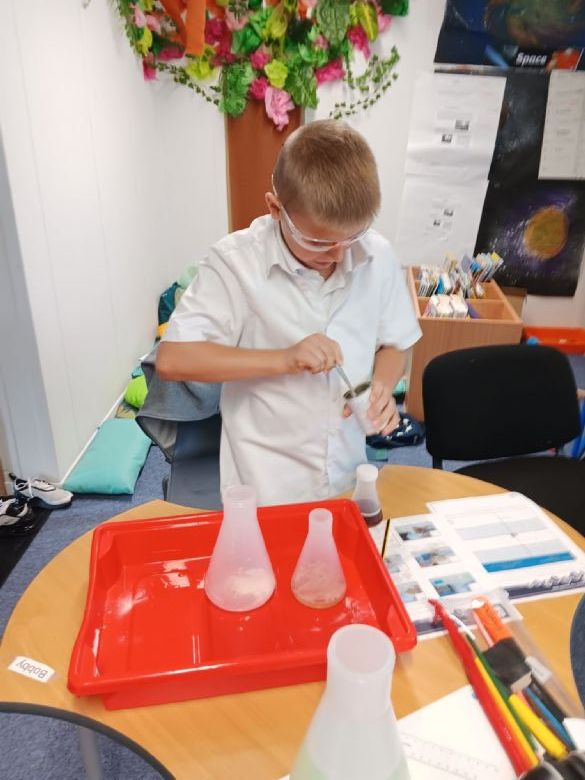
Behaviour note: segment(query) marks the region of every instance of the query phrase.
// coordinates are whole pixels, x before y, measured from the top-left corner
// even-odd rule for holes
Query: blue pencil
[[[564,726],[553,714],[546,706],[534,693],[530,688],[525,688],[523,692],[528,699],[530,703],[537,712],[555,733],[562,742],[571,750],[575,750],[576,746]]]

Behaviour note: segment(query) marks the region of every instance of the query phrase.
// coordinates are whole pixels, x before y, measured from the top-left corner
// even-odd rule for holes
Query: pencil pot
[[[390,699],[390,688],[395,659],[395,651],[389,638],[375,627],[354,623],[338,629],[332,636],[327,649],[327,677],[326,688],[311,722],[290,776],[290,780],[400,780],[409,780],[409,775]]]

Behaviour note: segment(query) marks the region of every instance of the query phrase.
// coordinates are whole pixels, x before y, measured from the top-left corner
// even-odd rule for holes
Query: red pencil
[[[435,600],[429,600],[435,609],[435,616],[440,617],[450,637],[452,643],[462,663],[470,683],[489,721],[513,766],[517,776],[530,769],[531,767],[524,753],[500,712],[475,664],[475,658],[472,648],[460,633],[457,627],[441,603]]]

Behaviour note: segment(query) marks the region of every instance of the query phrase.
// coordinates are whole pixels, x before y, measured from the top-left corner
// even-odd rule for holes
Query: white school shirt
[[[283,242],[278,223],[269,215],[256,219],[248,229],[232,233],[215,244],[200,265],[197,275],[182,297],[164,334],[164,341],[207,341],[224,345],[260,349],[280,349],[290,347],[313,333],[323,333],[340,344],[348,377],[354,386],[370,378],[376,349],[383,345],[405,350],[415,344],[421,334],[403,276],[389,243],[372,229],[346,251],[344,259],[327,281],[297,261]],[[222,419],[220,465],[222,489],[230,484],[249,484],[256,488],[259,506],[317,500],[339,494],[352,486],[357,465],[366,461],[364,434],[354,416],[342,418],[346,388],[335,370],[327,374],[301,373],[223,383],[220,404]]]

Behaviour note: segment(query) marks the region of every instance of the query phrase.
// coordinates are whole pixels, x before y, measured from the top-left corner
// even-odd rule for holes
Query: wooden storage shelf
[[[453,319],[425,317],[424,314],[429,298],[418,296],[418,267],[409,267],[408,272],[408,284],[423,335],[413,348],[409,384],[406,399],[406,405],[408,412],[418,419],[424,419],[422,395],[422,374],[429,361],[437,355],[454,350],[483,345],[517,343],[521,340],[523,324],[495,281],[484,283],[485,297],[468,301],[480,317],[476,319]]]

